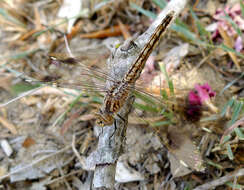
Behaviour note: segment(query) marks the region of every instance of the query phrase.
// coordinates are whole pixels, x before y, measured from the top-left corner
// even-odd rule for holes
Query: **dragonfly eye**
[[[102,127],[105,125],[103,121],[99,119],[97,119],[96,124]]]
[[[132,39],[131,41],[128,42],[130,43],[123,45],[125,46],[121,47],[121,51],[126,51],[126,52],[132,49],[133,47],[134,49],[138,48],[136,44]]]

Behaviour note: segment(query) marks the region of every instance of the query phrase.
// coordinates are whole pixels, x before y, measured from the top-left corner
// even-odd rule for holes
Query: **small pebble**
[[[12,152],[13,154],[13,149],[12,148],[8,142],[8,141],[4,139],[5,140],[1,140],[1,146],[4,152],[8,157],[11,156]]]

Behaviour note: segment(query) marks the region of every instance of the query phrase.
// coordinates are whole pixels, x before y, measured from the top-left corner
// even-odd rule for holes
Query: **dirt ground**
[[[58,189],[91,189],[95,167],[91,164],[90,160],[97,160],[93,156],[99,145],[99,139],[106,130],[96,125],[96,112],[102,105],[106,86],[105,81],[109,74],[108,62],[116,53],[123,42],[131,38],[137,43],[138,35],[143,33],[153,23],[152,14],[158,15],[162,10],[158,4],[151,0],[105,1],[82,1],[82,5],[76,1],[42,1],[0,1],[0,142],[0,190],[29,189],[33,190]],[[242,2],[233,0],[221,1],[207,0],[205,1],[189,1],[148,59],[140,78],[136,83],[135,100],[132,110],[129,114],[125,140],[115,164],[116,169],[114,189],[227,189],[242,189],[244,185],[244,168],[243,120],[244,106],[243,41],[239,42],[238,34],[243,40],[244,21],[240,6]],[[218,13],[225,10],[240,25],[239,33],[231,34],[232,24],[224,24],[217,19]],[[65,60],[66,64],[49,64],[52,56]],[[69,49],[82,66],[73,63],[68,57]],[[200,103],[197,108],[191,101]],[[65,22],[63,17],[70,17]],[[140,9],[149,11],[145,13]],[[199,95],[200,99],[195,98]]]

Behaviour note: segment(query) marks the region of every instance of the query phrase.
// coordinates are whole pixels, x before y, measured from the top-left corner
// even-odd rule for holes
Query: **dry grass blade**
[[[233,46],[233,44],[230,37],[228,36],[227,32],[220,27],[219,28],[220,33],[224,40],[224,43],[227,47],[232,48]],[[238,70],[241,71],[240,63],[239,62],[235,54],[234,53],[229,51],[228,53],[230,56],[232,60],[235,64]]]
[[[234,178],[236,178],[244,175],[244,169],[239,169],[237,170],[231,174],[229,174],[220,178],[207,183],[199,186],[193,189],[194,190],[208,190],[224,184],[229,181],[233,179]]]
[[[4,118],[0,116],[0,123],[6,128],[11,131],[12,134],[16,135],[17,134],[17,130],[16,126],[15,126],[7,120]]]

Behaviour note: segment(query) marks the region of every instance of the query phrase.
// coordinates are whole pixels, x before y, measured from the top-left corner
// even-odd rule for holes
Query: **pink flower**
[[[195,88],[200,99],[201,103],[203,103],[208,100],[212,97],[214,97],[216,94],[211,88],[208,84],[207,82],[206,84],[202,85],[195,85]]]
[[[235,46],[236,51],[241,52],[241,51],[243,48],[243,42],[241,37],[239,36],[238,36],[235,42],[234,48]]]
[[[239,53],[243,48],[241,38],[241,36],[235,36],[237,35],[236,31],[232,26],[231,24],[225,17],[228,15],[237,26],[243,31],[244,29],[244,20],[242,17],[242,15],[240,5],[239,3],[238,3],[231,7],[228,5],[223,9],[218,9],[213,17],[217,22],[218,28],[221,27],[221,28],[227,32],[228,36],[232,36],[235,37],[235,47],[234,47]],[[218,37],[219,35],[219,31],[218,29],[212,34],[212,38],[214,39]]]
[[[190,92],[188,96],[189,103],[192,105],[202,105],[200,98],[194,91],[190,91]]]
[[[190,120],[195,121],[199,119],[201,115],[202,104],[203,105],[207,105],[212,111],[217,112],[217,108],[211,103],[210,99],[216,95],[216,92],[213,91],[208,83],[206,83],[202,85],[198,85],[200,84],[195,85],[195,90],[190,91],[188,97],[188,103],[186,107],[186,117]]]
[[[197,84],[196,86],[195,84],[195,91],[190,91],[189,96],[188,94],[189,103],[193,105],[201,105],[205,102],[209,100],[210,98],[215,96],[216,94],[211,88],[208,83],[206,83],[202,85]]]
[[[236,32],[234,28],[232,27],[231,23],[228,22],[226,18],[224,18],[226,15],[227,14],[238,26],[241,30],[244,30],[244,21],[242,17],[241,18],[241,13],[240,4],[238,3],[231,7],[228,4],[223,11],[223,9],[218,9],[213,17],[217,22],[218,26],[220,26],[226,31],[229,36],[232,36],[236,34]],[[217,32],[216,30],[217,34],[218,34],[218,29]]]

